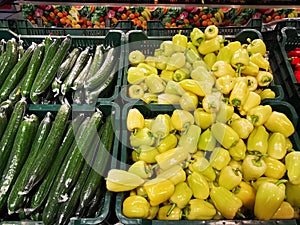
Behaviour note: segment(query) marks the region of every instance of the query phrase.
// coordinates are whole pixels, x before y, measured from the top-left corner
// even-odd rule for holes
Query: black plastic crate
[[[83,49],[89,46],[94,50],[95,47],[102,44],[106,47],[111,46],[116,47],[118,52],[118,56],[115,62],[117,65],[116,73],[113,81],[111,85],[106,92],[99,96],[98,102],[106,101],[110,102],[117,97],[122,82],[123,68],[124,57],[123,57],[125,38],[125,33],[119,30],[110,30],[106,35],[102,36],[71,36],[72,40],[72,44],[71,48],[79,47]],[[34,42],[38,44],[42,42],[49,35],[18,35],[10,30],[6,29],[0,29],[0,37],[6,40],[13,38],[17,40],[22,40],[24,48],[28,47]],[[53,35],[51,36],[53,39],[58,38],[63,38],[66,36],[56,36]]]
[[[181,34],[187,35],[188,37],[193,29],[193,28],[184,27],[182,28],[165,28],[163,24],[159,21],[156,21],[152,20],[147,22],[147,28],[146,32],[148,36],[173,36],[178,33],[181,32]],[[261,18],[257,19],[250,19],[245,26],[227,26],[225,27],[219,26],[219,34],[224,35],[235,35],[244,29],[254,29],[260,31],[261,31],[262,27],[262,19]],[[206,28],[204,27],[199,27],[199,29],[203,30]]]
[[[119,152],[120,121],[121,117],[121,113],[120,108],[117,104],[113,103],[101,103],[93,107],[89,105],[71,105],[70,121],[78,115],[84,112],[86,117],[92,115],[95,110],[98,109],[103,113],[104,118],[112,114],[112,121],[115,135],[112,146],[111,155],[107,162],[107,166],[104,172],[103,177],[100,196],[101,196],[101,204],[99,204],[98,212],[97,217],[93,218],[85,218],[71,217],[69,224],[99,224],[106,223],[109,218],[111,210],[113,199],[113,193],[107,190],[105,186],[105,181],[104,179],[107,175],[108,170],[111,168],[115,168],[117,164],[117,156]],[[51,112],[52,115],[55,116],[61,105],[46,105],[38,104],[36,105],[30,104],[25,114],[35,114],[41,119],[45,116],[47,112]],[[0,224],[43,224],[43,221],[36,221],[27,219],[25,220],[21,220],[15,216],[10,216],[3,218],[3,215],[0,215]]]
[[[114,27],[98,28],[74,28],[52,27],[38,27],[34,26],[27,20],[14,20],[13,23],[14,21],[15,32],[22,35],[55,35],[59,36],[60,35],[64,35],[62,36],[69,34],[75,36],[104,36],[111,30],[120,30],[124,32],[125,33],[130,30],[133,29],[133,23],[130,21],[118,21],[118,22]]]
[[[128,90],[127,71],[130,66],[130,63],[128,59],[128,54],[132,51],[136,50],[140,50],[145,56],[153,56],[155,49],[159,48],[161,43],[166,40],[172,40],[172,36],[147,36],[144,32],[136,30],[126,32],[126,40],[124,60],[124,64],[122,85],[120,93],[122,98],[125,102],[135,102],[139,99],[133,99],[128,96]],[[267,45],[268,56],[274,79],[269,86],[275,93],[276,95],[275,99],[280,100],[286,99],[281,86],[281,81],[277,78],[281,76],[281,72],[276,60],[274,56],[274,48],[272,45],[268,45],[268,41],[265,41]],[[232,41],[236,40],[242,43],[248,43],[246,38],[254,39],[259,38],[264,40],[262,33],[254,29],[244,29],[235,35],[225,35],[225,38]]]
[[[138,218],[129,218],[124,216],[122,212],[122,204],[124,199],[128,196],[129,192],[121,192],[116,195],[115,209],[117,217],[122,224],[139,225],[161,225],[165,224],[176,225],[197,225],[201,224],[206,225],[218,225],[222,224],[225,225],[240,224],[273,225],[279,224],[286,225],[296,225],[300,222],[296,219],[286,220],[268,220],[266,221],[254,219],[254,220],[245,219],[229,220],[224,219],[220,220],[185,220],[173,221],[153,220]],[[145,118],[152,118],[162,113],[171,115],[174,109],[170,106],[157,107],[153,107],[149,108],[149,105],[139,102],[136,103],[129,103],[125,104],[122,110],[122,119],[123,117],[121,133],[122,132],[121,148],[120,157],[121,164],[120,165],[120,169],[127,170],[132,163],[131,159],[131,152],[132,150],[128,141],[129,135],[130,134],[126,126],[126,119],[129,109],[136,108],[143,114]],[[291,121],[296,128],[298,121],[298,115],[292,105],[284,101],[276,100],[270,100],[263,103],[271,106],[273,110],[284,113]],[[294,134],[289,137],[292,143],[295,150],[300,152],[300,141],[299,136],[297,130]]]

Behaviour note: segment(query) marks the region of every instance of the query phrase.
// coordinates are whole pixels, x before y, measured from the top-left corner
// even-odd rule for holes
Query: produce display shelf
[[[128,58],[128,54],[132,51],[136,50],[140,50],[145,56],[153,56],[155,49],[159,48],[161,43],[165,40],[172,40],[172,36],[148,36],[143,31],[134,30],[126,33],[126,46],[125,52],[127,52],[127,57],[125,54],[124,58],[123,81],[120,94],[122,98],[125,102],[135,102],[139,100],[135,99],[129,97],[128,93],[128,89],[129,85],[127,79],[127,71],[130,66],[130,63]],[[274,80],[268,87],[273,90],[276,95],[275,99],[280,100],[285,100],[285,94],[281,86],[281,81],[277,80],[281,75],[281,71],[277,64],[276,58],[274,58],[274,49],[271,45],[267,47],[268,53],[268,57],[274,78]],[[249,28],[245,28],[240,31],[238,29],[236,35],[225,35],[225,38],[229,40],[236,40],[242,43],[248,43],[247,38],[253,39],[258,38],[262,39],[266,42],[263,37],[261,32],[257,30]],[[224,28],[224,33],[227,28]]]
[[[125,45],[124,46],[125,40],[125,35],[123,31],[119,30],[110,30],[106,35],[102,36],[82,36],[70,35],[72,39],[72,45],[71,49],[78,47],[82,49],[89,46],[94,49],[98,45],[102,45],[105,47],[111,46],[117,49],[117,54],[119,57],[114,61],[117,63],[117,67],[113,82],[110,85],[106,92],[102,94],[97,98],[97,102],[101,102],[106,101],[110,102],[117,97],[122,81],[124,56],[123,58]],[[12,31],[7,29],[0,29],[0,35],[1,39],[8,40],[14,38],[17,40],[22,40],[25,49],[33,43],[31,42],[40,43],[49,35],[19,35]],[[53,35],[51,36],[53,39],[58,38],[63,38],[67,36]],[[72,103],[71,95],[69,97],[69,102]]]
[[[188,36],[190,36],[190,32],[194,29],[192,28],[185,27],[181,28],[165,28],[161,21],[159,21],[151,20],[147,22],[147,30],[145,31],[148,36],[173,36],[178,33],[181,32],[181,34]],[[260,18],[256,19],[251,19],[243,26],[227,26],[225,27],[219,26],[219,33],[222,35],[227,35],[225,36],[233,35],[233,36],[245,29],[251,28],[256,30],[261,31],[262,27],[262,20],[263,19]],[[198,27],[203,30],[206,28],[204,27]]]
[[[96,106],[84,105],[71,105],[72,109],[70,116],[70,120],[83,112],[87,116],[91,115],[96,109],[101,111],[105,118],[110,115],[112,115],[112,121],[115,135],[113,141],[111,155],[108,159],[107,163],[106,168],[103,175],[103,179],[100,192],[101,198],[97,212],[96,217],[71,217],[69,224],[101,224],[106,223],[109,218],[110,213],[113,200],[113,193],[107,190],[105,186],[105,181],[104,179],[107,175],[108,170],[111,168],[116,168],[117,164],[117,159],[119,152],[120,121],[121,117],[121,111],[119,105],[114,103],[110,103],[106,102],[106,103],[97,104]],[[61,105],[51,105],[35,104],[37,105],[30,104],[26,113],[29,114],[34,114],[41,118],[45,116],[47,112],[51,112],[54,116]],[[0,224],[22,224],[26,225],[33,224],[44,224],[40,219],[39,221],[28,219],[19,219],[16,215],[12,216],[8,216],[0,215]]]
[[[128,196],[129,192],[121,192],[116,194],[116,199],[115,206],[116,214],[121,223],[127,225],[160,225],[164,224],[173,225],[197,225],[201,224],[206,225],[219,225],[221,224],[226,225],[239,224],[244,225],[248,224],[263,225],[274,225],[278,224],[287,225],[297,225],[300,221],[297,219],[269,220],[246,219],[226,220],[228,219],[214,220],[182,220],[176,221],[152,220],[140,218],[129,218],[123,215],[122,210],[122,204],[125,198]],[[121,160],[120,169],[127,170],[132,163],[131,155],[132,149],[129,143],[129,137],[130,133],[127,129],[125,118],[127,117],[129,109],[136,108],[143,114],[144,118],[153,118],[160,114],[165,114],[172,115],[173,110],[172,106],[158,107],[153,107],[149,108],[149,105],[141,102],[134,103],[126,103],[122,110],[122,119],[123,117],[121,132],[122,132],[121,149],[120,162]],[[274,111],[282,112],[289,118],[296,128],[299,118],[297,113],[292,105],[284,101],[278,100],[273,100],[271,99],[263,103],[263,105],[270,105]],[[299,136],[297,131],[289,137],[293,144],[293,148],[297,151],[300,151],[300,141]]]

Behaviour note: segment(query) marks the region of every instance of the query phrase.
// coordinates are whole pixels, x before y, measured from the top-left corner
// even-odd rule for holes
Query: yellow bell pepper
[[[165,90],[164,92],[168,94],[174,94],[180,96],[184,94],[185,92],[185,91],[178,82],[172,81],[174,80],[169,80],[166,85]]]
[[[198,150],[211,151],[216,147],[217,142],[215,138],[212,133],[210,127],[203,132],[201,134],[199,138],[198,144],[197,147]]]
[[[190,37],[193,45],[198,46],[202,43],[201,42],[205,40],[205,34],[200,29],[195,27],[190,34]]]
[[[133,195],[128,197],[123,201],[122,207],[122,211],[123,215],[129,218],[147,218],[149,214],[150,206],[149,202],[143,197],[137,195]]]
[[[173,166],[169,168],[166,170],[162,171],[158,171],[157,174],[157,178],[166,179],[170,180],[174,185],[178,185],[177,184],[185,181],[186,179],[186,174],[182,167],[179,165],[173,165]]]
[[[146,191],[148,197],[150,201],[150,205],[152,206],[156,206],[168,200],[173,194],[175,190],[175,187],[173,183],[169,180],[162,178],[155,178],[145,182],[143,186]]]
[[[230,94],[229,99],[229,103],[237,107],[243,107],[249,95],[249,92],[247,78],[243,77],[237,80]]]
[[[214,87],[213,86],[215,82],[215,78],[207,68],[203,65],[198,65],[198,66],[191,70],[190,75],[193,80],[201,81],[206,82],[207,82],[210,87]]]
[[[256,77],[258,84],[261,87],[265,87],[269,85],[273,80],[273,74],[269,72],[265,71],[259,71],[258,75]]]
[[[211,69],[212,72],[214,76],[219,77],[220,77],[224,76],[229,75],[233,77],[237,76],[236,75],[236,72],[229,63],[228,63],[224,61],[216,61],[213,65]]]
[[[142,129],[144,126],[145,121],[144,118],[143,114],[136,108],[133,108],[129,109],[126,121],[128,131],[135,131],[137,129]]]
[[[185,79],[179,82],[179,83],[181,86],[185,91],[189,91],[197,95],[198,96],[205,96],[206,93],[205,92],[202,87],[200,82],[196,80],[190,79]]]
[[[276,179],[280,179],[285,175],[286,171],[286,169],[285,164],[278,160],[271,157],[265,157],[264,160],[267,166],[267,168],[264,174],[267,178],[268,177]]]
[[[258,66],[258,67],[267,71],[269,70],[270,65],[269,61],[265,58],[264,57],[261,53],[258,52],[253,54],[250,57],[250,61]]]
[[[209,181],[214,181],[216,178],[216,173],[212,166],[210,164],[208,160],[203,156],[202,157],[196,158],[195,159],[194,163],[193,161],[190,168],[192,172],[196,172],[201,174]]]
[[[250,91],[248,96],[243,106],[239,108],[239,111],[241,115],[245,116],[249,110],[259,105],[260,105],[261,101],[261,99],[260,95],[255,92],[251,91]]]
[[[285,137],[289,137],[291,135],[295,132],[295,129],[293,124],[285,114],[281,112],[273,111],[267,120],[264,124],[264,125],[269,131],[274,132],[278,132],[282,133]]]
[[[157,103],[158,104],[179,104],[180,96],[174,94],[162,93],[160,95],[159,93],[157,97],[156,95]],[[155,103],[154,101],[153,103]]]
[[[252,76],[246,76],[248,84],[248,87],[249,91],[254,91],[256,90],[258,86],[258,82],[256,78]]]
[[[197,125],[202,129],[206,129],[208,128],[215,122],[216,118],[216,114],[207,112],[202,108],[197,108],[194,112],[194,120]]]
[[[202,41],[198,47],[198,50],[200,54],[205,55],[209,53],[218,51],[221,47],[220,41],[219,38],[216,37],[208,40],[206,40]]]
[[[157,148],[160,153],[162,153],[168,150],[176,147],[178,142],[178,139],[175,134],[171,133],[168,135],[163,139],[159,141],[161,142],[159,142]]]
[[[247,40],[249,43],[247,47],[247,51],[249,52],[249,55],[252,55],[259,52],[261,55],[265,55],[266,51],[266,46],[263,40],[261,39],[255,39],[251,41],[251,39],[247,39]]]
[[[225,95],[228,95],[232,90],[235,84],[236,80],[236,78],[229,75],[225,75],[225,76],[220,77],[216,79],[216,88],[222,93]]]
[[[138,175],[139,176],[143,179],[145,179],[150,178],[153,174],[153,172],[150,165],[145,162],[141,160],[134,163],[129,167],[128,172],[134,174]]]
[[[250,151],[256,151],[261,153],[262,154],[266,154],[267,152],[268,146],[268,142],[269,134],[267,130],[266,130],[264,126],[258,126],[254,128],[254,129],[250,134],[247,140],[247,150]]]
[[[187,36],[181,34],[181,32],[180,32],[172,37],[172,41],[175,46],[177,46],[177,50],[180,51],[184,50],[183,51],[187,48],[188,39]]]
[[[144,161],[146,163],[156,163],[156,159],[155,158],[158,154],[159,156],[159,150],[158,152],[157,148],[145,145],[138,146],[140,147],[134,150],[137,154],[137,159],[140,160]]]
[[[216,117],[216,121],[224,123],[227,123],[231,118],[234,112],[234,108],[233,106],[228,104],[224,102],[221,102],[219,110],[217,113]]]
[[[170,130],[170,117],[165,114],[160,114],[156,116],[156,117],[151,125],[151,129],[150,129],[154,137],[158,139],[159,140],[164,138],[169,134]]]
[[[162,78],[155,74],[151,74],[145,78],[145,83],[147,86],[150,93],[155,94],[163,92],[165,89],[166,84],[165,83]]]
[[[167,220],[176,221],[181,219],[182,215],[182,210],[174,204],[172,205],[168,204],[160,207],[157,214],[157,219],[160,220]]]
[[[198,104],[198,96],[195,94],[189,91],[186,91],[180,98],[179,102],[180,106],[183,110],[189,111],[193,111],[197,108]]]
[[[138,84],[142,82],[143,82],[146,77],[146,75],[142,69],[140,68],[134,67],[130,67],[127,72],[127,80],[129,84]]]
[[[244,180],[247,181],[255,180],[261,177],[265,172],[267,168],[267,166],[263,158],[263,156],[249,155],[247,155],[243,161],[242,164],[242,171]]]
[[[239,136],[239,137],[243,139],[247,139],[252,131],[253,131],[254,127],[252,123],[248,120],[245,118],[240,118],[233,120],[229,125]]]
[[[212,133],[216,139],[224,148],[228,149],[236,144],[240,138],[238,134],[229,126],[226,124],[218,122],[215,122],[211,127],[211,129]]]
[[[248,76],[252,76],[256,77],[258,75],[259,71],[259,67],[254,63],[250,61],[248,65],[243,68],[241,72],[242,74],[243,75]]]
[[[231,159],[229,152],[229,151],[221,147],[216,147],[213,151],[210,157],[209,161],[211,166],[217,170],[221,170],[223,168],[228,165]]]
[[[228,165],[221,169],[219,176],[218,181],[219,186],[224,187],[229,190],[231,190],[238,186],[242,180],[242,174],[239,170]]]
[[[177,109],[175,109],[172,114],[171,117],[171,122],[173,126],[176,130],[181,131],[185,130],[192,124],[194,124],[194,116],[189,112],[185,110]]]
[[[299,171],[300,165],[300,152],[292,151],[293,152],[289,152],[285,157],[285,163],[287,171],[287,175],[290,183],[295,185],[299,185],[300,183],[300,169]]]
[[[177,184],[176,184],[174,193],[173,194],[170,198],[170,202],[176,204],[177,207],[181,209],[182,209],[187,205],[191,198],[193,194],[193,193],[191,189],[187,184],[186,182],[181,182]]]
[[[259,93],[259,94],[261,98],[261,100],[263,100],[269,98],[275,98],[276,96],[275,92],[271,89],[270,88],[266,88]]]
[[[231,157],[233,159],[237,161],[245,160],[243,159],[247,156],[246,155],[247,148],[245,142],[241,139],[239,139],[239,140],[235,146],[229,148],[228,150]]]
[[[144,63],[139,63],[137,66],[137,68],[141,69],[145,74],[147,76],[154,74],[154,75],[158,75],[158,72],[157,68],[154,67],[148,64]]]
[[[142,100],[146,103],[148,104],[153,103],[158,103],[158,96],[157,94],[149,93],[143,93],[145,94],[141,97],[141,101]]]
[[[239,41],[231,41],[233,42],[229,42],[228,45],[227,45],[231,52],[231,55],[233,55],[237,50],[242,48],[241,42]]]
[[[156,156],[155,158],[158,165],[162,170],[166,170],[172,166],[182,163],[189,158],[189,154],[188,149],[187,149],[183,147],[178,147],[171,149]]]
[[[254,207],[256,192],[256,190],[248,183],[244,181],[241,181],[239,185],[233,190],[233,192],[237,198],[238,197],[242,201],[243,205],[244,206],[248,209],[252,211]]]
[[[260,126],[264,124],[269,118],[272,112],[272,109],[270,105],[258,105],[258,106],[251,108],[247,113],[247,119],[255,126]]]
[[[285,220],[286,219],[293,219],[294,217],[295,211],[291,204],[289,202],[285,201],[283,201],[276,212],[275,213],[272,217],[271,219]]]
[[[286,139],[284,135],[278,132],[275,132],[271,134],[268,141],[268,147],[267,154],[271,157],[275,159],[279,159],[279,160],[284,158],[287,152],[286,145]]]
[[[201,174],[197,172],[193,172],[192,174],[188,175],[187,180],[188,184],[191,189],[193,193],[193,196],[198,199],[202,199],[204,200],[208,198],[209,196],[210,190],[208,182],[205,177]]]
[[[160,77],[165,80],[168,81],[174,80],[173,79],[174,71],[162,70],[160,74]]]
[[[204,61],[211,70],[213,68],[211,67],[215,64],[216,60],[217,57],[215,53],[211,52],[211,53],[206,54],[203,58]]]
[[[132,190],[141,185],[144,183],[144,179],[143,179],[139,176],[135,174],[130,173],[126,171],[118,169],[113,169],[109,170],[106,180],[106,187],[109,191],[116,192],[121,192],[128,191]]]
[[[222,46],[218,52],[217,57],[217,61],[224,61],[228,63],[232,62],[231,61],[232,53],[229,46],[224,46],[223,48]]]
[[[201,129],[199,126],[192,124],[187,128],[186,132],[181,135],[178,142],[178,147],[182,147],[188,150],[189,153],[195,153],[197,150],[198,141],[201,133]]]
[[[191,199],[188,204],[188,206],[189,207],[185,208],[184,212],[187,220],[211,220],[216,214],[217,213],[215,208],[213,204],[212,204],[207,201],[200,199]]]
[[[145,128],[139,129],[138,129],[134,132],[132,132],[129,138],[130,144],[133,147],[139,147],[143,145],[151,146],[155,143],[155,139],[152,134],[149,128],[143,127]]]
[[[215,113],[219,111],[221,103],[222,103],[222,94],[219,92],[212,92],[211,94],[207,94],[202,100],[202,106],[205,111],[211,113]]]
[[[147,218],[148,220],[152,220],[156,218],[159,208],[159,206],[151,206],[150,204],[150,207],[149,214]]]

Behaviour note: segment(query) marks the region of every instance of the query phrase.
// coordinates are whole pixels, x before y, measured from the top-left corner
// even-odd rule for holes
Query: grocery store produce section
[[[297,8],[235,8],[131,6],[87,6],[21,4],[22,19],[2,19],[0,23],[0,224],[32,223],[47,224],[130,224],[134,225],[153,224],[218,224],[247,223],[297,225],[300,219],[300,103],[299,21]]]

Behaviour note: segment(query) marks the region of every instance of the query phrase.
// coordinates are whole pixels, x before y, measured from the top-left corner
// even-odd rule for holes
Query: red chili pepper
[[[295,71],[300,71],[300,63],[299,63],[295,65],[294,68]]]
[[[290,64],[292,65],[296,65],[300,63],[300,57],[290,57],[289,61],[290,59]]]
[[[298,83],[300,83],[300,71],[296,70],[295,72],[294,70],[294,75]]]

